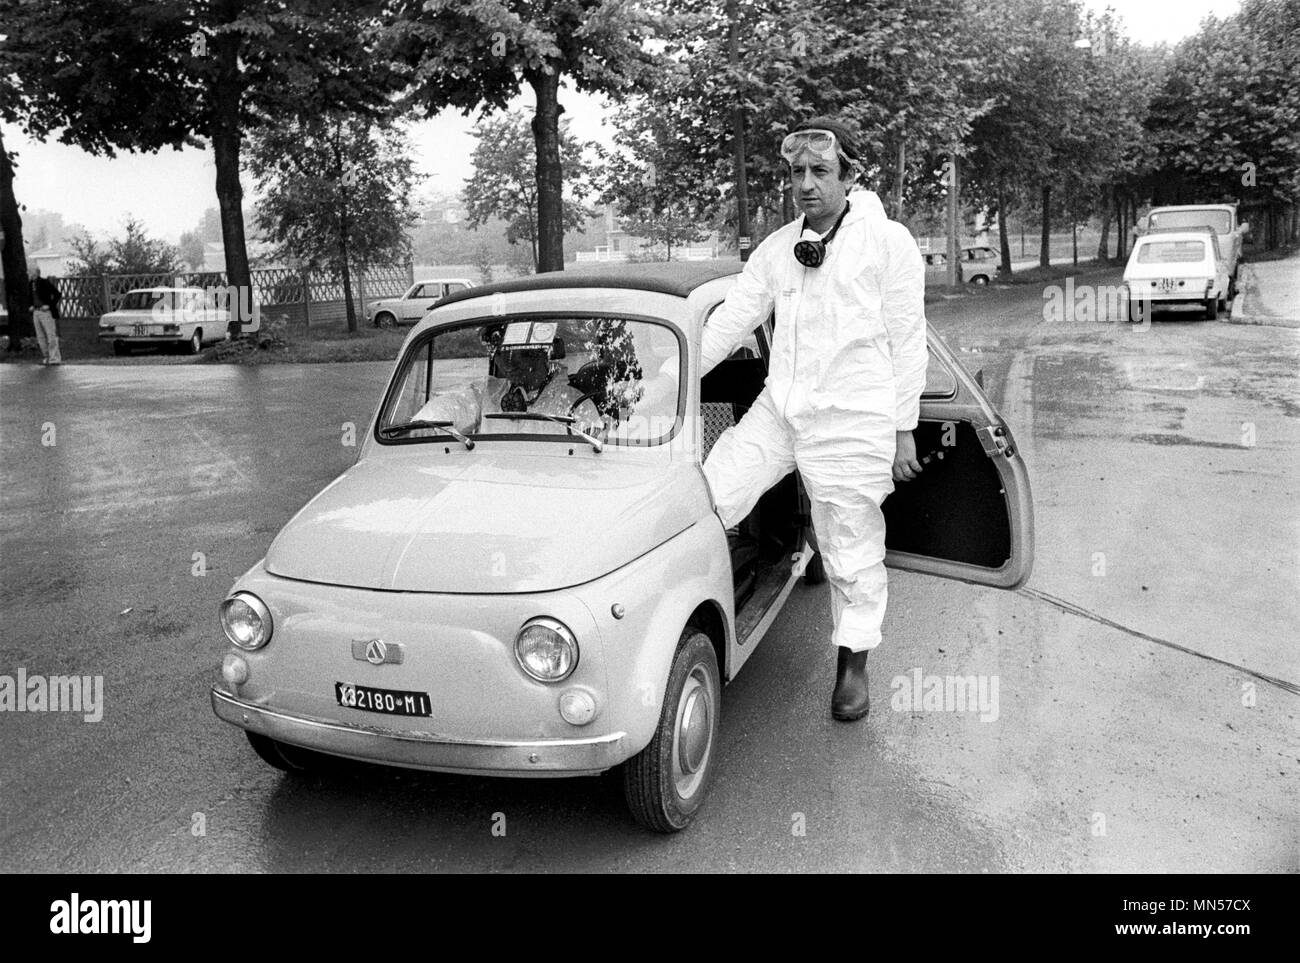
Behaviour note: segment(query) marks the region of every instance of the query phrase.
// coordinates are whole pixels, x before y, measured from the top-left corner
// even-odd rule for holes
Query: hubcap
[[[674,732],[673,758],[673,777],[677,794],[684,799],[692,796],[703,780],[710,754],[713,729],[713,696],[706,672],[702,666],[696,666],[688,676],[678,702]]]

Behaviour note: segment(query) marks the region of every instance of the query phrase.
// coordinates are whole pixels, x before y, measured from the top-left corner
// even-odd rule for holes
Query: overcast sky
[[[215,173],[210,152],[191,149],[148,155],[122,155],[111,161],[57,143],[41,144],[29,141],[15,127],[4,126],[5,143],[19,152],[15,189],[19,202],[29,209],[61,212],[67,222],[80,222],[97,235],[118,234],[128,213],[141,220],[149,232],[175,242],[181,232],[194,228],[206,208],[216,206]],[[1125,21],[1129,37],[1144,43],[1174,42],[1194,32],[1205,15],[1229,16],[1239,8],[1239,0],[1086,0],[1086,6],[1099,11],[1111,5]],[[412,131],[414,152],[420,169],[429,176],[422,189],[449,193],[459,191],[470,172],[468,158],[474,142],[468,131],[475,118],[449,112],[421,124]],[[599,100],[568,90],[560,95],[577,137],[608,142],[602,126],[603,109]],[[521,98],[515,106],[531,110],[532,96]]]

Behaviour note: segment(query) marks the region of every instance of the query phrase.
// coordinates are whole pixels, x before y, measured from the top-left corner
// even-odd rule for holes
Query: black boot
[[[835,719],[845,721],[855,721],[867,715],[870,707],[866,665],[869,651],[854,652],[842,646],[838,648],[837,680],[832,700],[832,714]]]

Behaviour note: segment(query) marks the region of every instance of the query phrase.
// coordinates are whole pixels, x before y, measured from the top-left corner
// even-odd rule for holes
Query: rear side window
[[[1141,244],[1137,254],[1137,263],[1195,263],[1205,260],[1206,254],[1205,242],[1200,240],[1180,240],[1176,241],[1154,241]]]

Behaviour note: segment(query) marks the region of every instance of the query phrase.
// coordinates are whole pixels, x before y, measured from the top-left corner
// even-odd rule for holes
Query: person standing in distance
[[[764,492],[797,467],[810,498],[813,527],[830,584],[837,678],[830,706],[834,719],[859,720],[870,711],[867,654],[880,643],[887,596],[883,502],[897,483],[915,478],[921,470],[913,437],[928,360],[922,255],[906,226],[887,218],[877,195],[863,190],[848,194],[862,162],[850,129],[835,118],[819,117],[794,127],[781,144],[781,155],[790,166],[794,199],[803,216],[771,234],[753,252],[736,284],[704,328],[701,371],[707,373],[775,310],[775,330],[768,376],[762,393],[740,422],[722,434],[705,461],[704,473],[724,529],[744,519]]]
[[[31,287],[31,300],[33,308],[33,321],[37,339],[42,355],[41,365],[62,365],[57,326],[59,315],[58,303],[60,296],[56,286],[50,281],[42,277],[40,266],[33,265],[29,272],[32,276]]]

